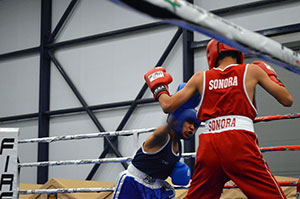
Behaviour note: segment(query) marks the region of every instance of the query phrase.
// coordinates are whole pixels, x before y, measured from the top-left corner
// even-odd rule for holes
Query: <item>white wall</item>
[[[131,100],[135,98],[144,83],[143,74],[155,66],[177,29],[177,27],[169,27],[150,29],[133,34],[129,34],[82,45],[59,49],[55,52],[55,56],[89,105],[96,105]],[[39,54],[0,61],[0,90],[1,96],[0,117],[4,117],[38,112],[39,68]],[[150,18],[117,6],[108,1],[90,0],[79,1],[64,27],[58,36],[56,42],[64,41],[148,23],[157,21]],[[1,0],[0,5],[0,42],[1,46],[0,54],[38,46],[40,39],[40,0]],[[299,18],[299,12],[295,12],[300,7],[300,3],[289,3],[284,6],[267,8],[241,13],[228,14],[224,17],[250,30],[258,30],[297,23]],[[86,140],[50,143],[50,160],[97,159],[103,150],[103,138]],[[299,123],[298,119],[264,123],[260,123],[255,126],[260,142],[262,146],[288,145],[300,143],[297,133]],[[297,112],[299,108],[299,96],[296,86],[299,82],[299,76],[281,68],[274,66],[280,77],[295,98],[295,105],[291,108],[283,108],[259,88],[257,93],[260,115],[280,114]],[[78,134],[98,132],[97,128],[86,113],[67,115],[51,118],[50,123],[50,136]],[[51,91],[50,110],[57,110],[82,106],[54,65],[52,63],[51,74]],[[139,105],[130,118],[124,129],[135,129],[153,127],[164,124],[166,117],[157,103],[149,105]],[[300,161],[296,159],[298,152],[271,152],[264,154],[274,174],[289,176],[298,176],[300,171],[297,165]],[[172,76],[174,80],[170,86],[170,90],[173,94],[178,84],[182,82],[182,49],[180,39],[163,65]],[[93,165],[81,165],[79,166],[57,166],[49,168],[49,178],[85,179]],[[128,107],[117,109],[108,109],[95,112],[97,118],[106,131],[112,131],[117,128],[127,111]],[[0,123],[0,127],[20,127],[20,139],[38,137],[37,120],[27,120],[4,123]],[[118,174],[124,168],[119,164],[105,164],[100,167],[93,180],[106,181],[115,181]],[[37,144],[29,144],[20,146],[20,162],[35,162],[37,154]],[[214,1],[195,1],[195,4],[207,9],[212,10],[243,3],[247,1]],[[131,156],[135,151],[135,141],[133,137],[119,137],[119,150],[123,156]],[[53,0],[52,19],[54,28],[68,5],[70,0]],[[204,50],[196,50],[195,57],[195,71],[202,71],[208,68]],[[21,172],[21,183],[36,183],[36,168],[23,168]],[[200,41],[208,38],[195,32],[195,40]],[[148,90],[143,98],[149,98],[153,95]],[[142,135],[139,144],[145,139],[147,135]],[[275,38],[281,42],[287,38]],[[300,37],[294,37],[293,42]]]

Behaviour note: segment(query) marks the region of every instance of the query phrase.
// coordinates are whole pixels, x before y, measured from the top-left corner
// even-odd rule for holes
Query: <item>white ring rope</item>
[[[151,127],[153,128],[147,128],[130,130],[116,131],[103,132],[87,134],[67,135],[62,136],[58,136],[41,138],[36,138],[20,140],[19,139],[18,144],[31,143],[51,143],[57,141],[79,140],[82,139],[97,138],[107,136],[128,136],[136,134],[140,134],[152,132],[157,128]],[[289,113],[291,114],[280,115],[276,115],[257,117],[255,118],[254,122],[267,121],[285,119],[291,119],[300,118],[300,113]]]
[[[41,162],[23,163],[18,163],[19,167],[37,167],[54,166],[73,165],[92,164],[112,163],[127,162],[133,161],[131,160],[134,158],[130,157],[121,157],[119,158],[110,158],[96,159],[92,159],[74,160],[56,161],[47,161]],[[183,153],[182,156],[184,158],[194,158],[196,155],[195,151],[191,153]]]
[[[152,132],[156,129],[154,128],[145,128],[143,129],[128,130],[118,131],[102,132],[98,133],[84,134],[70,135],[51,137],[42,138],[38,138],[19,140],[18,142],[19,144],[28,143],[49,143],[57,141],[76,140],[93,138],[97,138],[107,136],[127,136],[132,135],[136,133],[138,134]]]
[[[132,161],[133,157],[121,157],[119,158],[113,158],[93,159],[76,160],[56,161],[49,161],[41,162],[25,163],[21,163],[20,162],[19,167],[35,167],[54,166],[73,165],[92,164],[113,163],[125,162],[129,162]],[[283,146],[265,147],[261,147],[260,150],[261,152],[282,151],[299,151],[300,149],[300,145],[292,145],[288,146]],[[195,158],[196,156],[196,152],[191,152],[189,153],[184,153],[182,154],[182,158]]]
[[[115,187],[110,187],[108,188],[69,188],[51,189],[45,189],[27,190],[21,190],[20,189],[19,194],[23,195],[32,194],[46,194],[63,193],[80,193],[97,192],[113,192],[115,189]],[[190,187],[188,186],[174,186],[175,189],[187,189]]]
[[[132,161],[133,157],[122,157],[118,158],[110,158],[96,159],[92,159],[74,160],[56,161],[47,161],[41,162],[23,163],[18,163],[19,167],[36,167],[55,166],[73,165],[92,164],[113,163],[125,162],[129,162]],[[196,155],[195,151],[191,153],[183,153],[182,156],[184,158],[194,158]]]
[[[300,74],[300,57],[298,53],[267,37],[255,32],[250,31],[212,13],[207,11],[204,9],[183,0],[142,0],[138,1],[126,0],[109,0],[124,6],[124,3],[155,18],[158,18],[164,20],[168,23],[174,24],[183,28],[198,32],[218,40],[226,44],[246,53],[273,63],[298,74]],[[155,8],[153,9],[144,9],[147,4]]]
[[[115,188],[113,187],[109,187],[111,188],[72,188],[50,189],[46,189],[28,190],[20,190],[19,193],[20,194],[24,195],[29,194],[46,194],[63,193],[71,193],[96,192],[113,192]]]
[[[25,163],[21,163],[20,162],[19,167],[37,167],[54,166],[73,165],[92,164],[112,163],[127,162],[128,162],[132,160],[132,157],[122,157],[120,158],[111,158],[95,159],[91,159],[75,160],[57,161],[49,161],[41,162]]]

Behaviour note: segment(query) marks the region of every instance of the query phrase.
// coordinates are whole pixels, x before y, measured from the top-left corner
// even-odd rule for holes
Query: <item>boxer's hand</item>
[[[145,74],[144,77],[145,80],[153,94],[155,99],[158,100],[159,96],[164,93],[168,94],[169,96],[168,85],[168,84],[172,82],[172,78],[170,74],[166,73],[166,70],[162,67],[157,67],[153,69],[152,69]]]
[[[262,61],[255,61],[253,62],[252,63],[252,64],[256,64],[257,65],[265,71],[272,81],[273,81],[279,85],[284,87],[284,84],[279,80],[275,71],[271,66]]]
[[[188,185],[191,177],[191,172],[189,166],[183,162],[178,161],[175,166],[170,176],[174,185],[184,186]]]

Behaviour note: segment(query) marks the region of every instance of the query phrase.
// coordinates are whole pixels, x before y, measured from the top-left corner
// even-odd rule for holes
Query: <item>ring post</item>
[[[18,164],[17,160],[18,154],[17,156],[18,148],[18,139],[19,129],[17,128],[0,128],[0,139],[1,143],[0,150],[0,176],[1,174],[0,183],[0,198],[11,199],[18,199]]]

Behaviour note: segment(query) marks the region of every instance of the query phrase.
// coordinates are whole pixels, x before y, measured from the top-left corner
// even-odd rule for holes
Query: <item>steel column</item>
[[[42,0],[41,5],[41,33],[40,56],[40,76],[39,99],[39,110],[38,117],[39,115],[38,124],[38,137],[40,138],[45,137],[49,137],[49,116],[44,113],[49,110],[50,105],[50,67],[51,63],[48,54],[48,49],[46,48],[47,42],[50,36],[51,32],[51,21],[52,15],[51,17],[52,7],[52,0]],[[49,161],[49,143],[38,143],[38,162],[45,161]],[[48,181],[48,167],[37,167],[37,184],[43,184]]]

